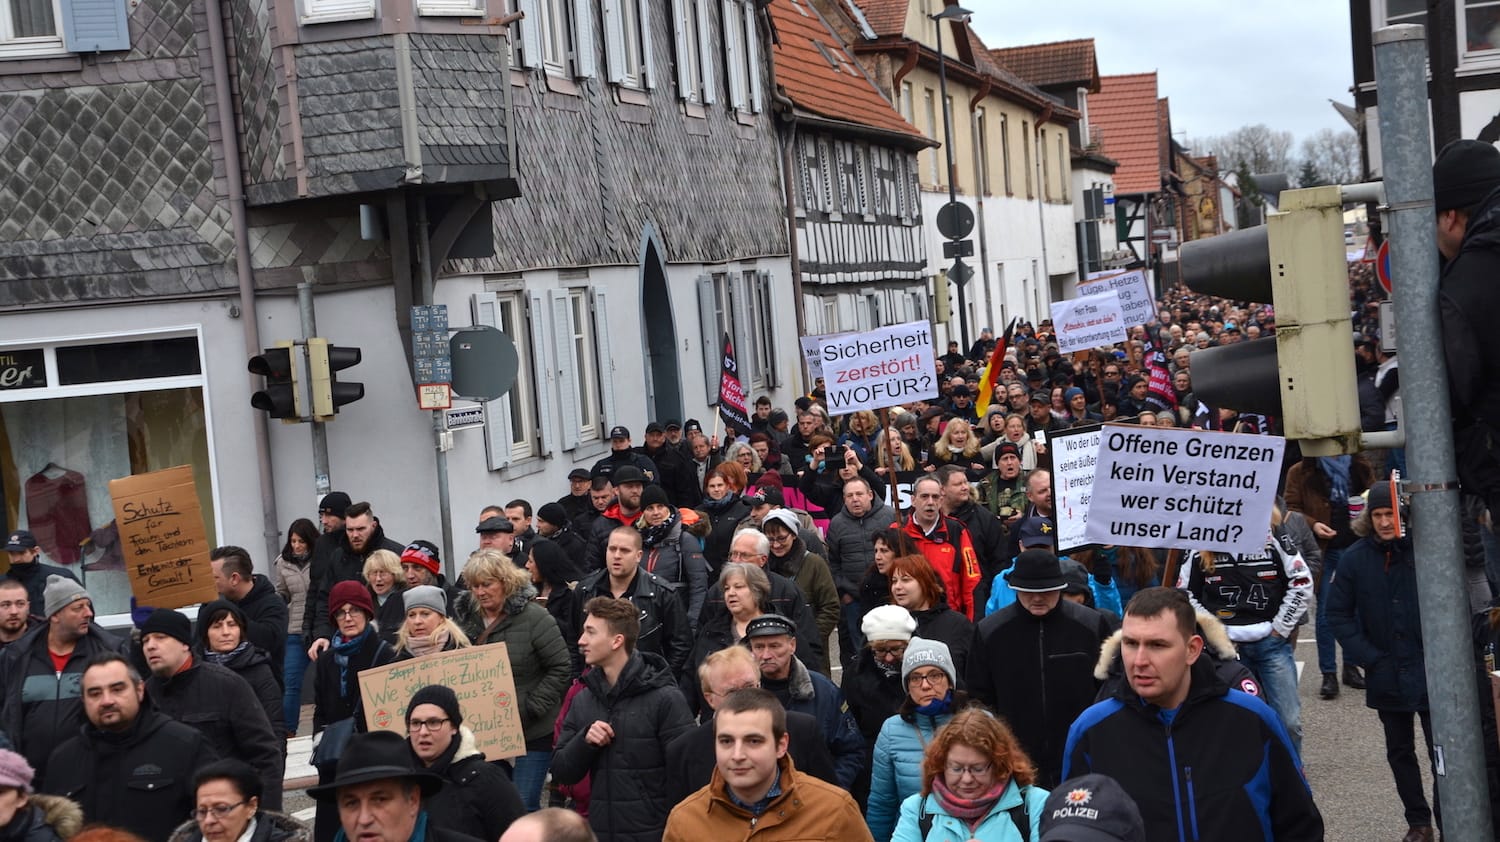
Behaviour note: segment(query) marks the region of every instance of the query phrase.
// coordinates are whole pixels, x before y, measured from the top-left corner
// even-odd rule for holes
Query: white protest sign
[[[1063,354],[1115,344],[1127,340],[1126,325],[1122,314],[1118,296],[1112,291],[1053,303],[1050,308],[1059,352]]]
[[[1103,428],[1085,531],[1088,542],[1141,547],[1194,549],[1253,554],[1264,549],[1285,443],[1280,437],[1168,428],[1146,428],[1127,425],[1108,425]]]
[[[1053,460],[1052,487],[1054,499],[1054,515],[1058,553],[1064,553],[1089,543],[1085,537],[1088,509],[1093,489],[1099,444],[1102,437],[1102,428],[1096,427],[1091,429],[1075,429],[1053,433],[1049,443]]]
[[[847,335],[847,331],[833,334],[804,336],[800,338],[802,352],[808,364],[810,378],[814,379],[823,377],[821,350],[821,341]]]
[[[1079,295],[1085,296],[1114,291],[1118,295],[1125,326],[1129,327],[1148,324],[1155,315],[1155,303],[1145,273],[1139,270],[1093,277],[1077,284]]]
[[[822,339],[819,346],[829,414],[840,415],[859,410],[873,410],[937,396],[938,390],[930,325],[926,322],[914,322]]]

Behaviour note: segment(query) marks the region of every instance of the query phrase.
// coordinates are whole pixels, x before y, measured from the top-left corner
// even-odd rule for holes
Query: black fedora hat
[[[376,731],[351,737],[338,760],[334,779],[328,783],[307,789],[307,794],[318,800],[333,799],[341,787],[388,779],[406,779],[419,783],[424,798],[432,796],[442,788],[443,778],[417,765],[406,739],[397,733],[386,731]]]
[[[1014,570],[1007,581],[1013,590],[1027,592],[1044,592],[1064,589],[1067,585],[1059,560],[1054,554],[1044,549],[1030,549],[1024,551],[1017,556]]]

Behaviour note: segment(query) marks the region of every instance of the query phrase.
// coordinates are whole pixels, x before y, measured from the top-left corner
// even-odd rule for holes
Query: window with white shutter
[[[744,28],[746,49],[745,53],[747,70],[750,82],[750,100],[752,112],[759,113],[762,109],[762,76],[760,38],[756,9],[757,3],[752,1],[743,3],[745,25]]]
[[[615,397],[615,364],[607,321],[608,307],[607,296],[605,290],[596,289],[592,290],[592,328],[596,343],[596,360],[599,384],[599,391],[601,414],[598,422],[601,428],[607,429],[617,423],[618,419]]]
[[[474,323],[497,328],[511,338],[515,345],[518,357],[518,376],[511,390],[501,398],[484,403],[485,438],[488,466],[491,471],[502,470],[515,461],[536,455],[536,383],[533,379],[536,369],[535,362],[538,358],[526,317],[526,302],[519,293],[484,292],[471,295],[471,313]]]
[[[375,17],[375,0],[304,0],[302,19],[302,24],[313,24],[371,18]]]

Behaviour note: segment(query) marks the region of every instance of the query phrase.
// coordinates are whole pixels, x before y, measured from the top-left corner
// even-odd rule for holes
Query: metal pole
[[[1407,443],[1414,551],[1422,572],[1418,581],[1429,707],[1433,725],[1434,770],[1443,807],[1444,839],[1492,840],[1489,803],[1471,641],[1447,375],[1441,348],[1432,342],[1412,342],[1402,350],[1401,365],[1410,382],[1426,384],[1425,398],[1406,407]],[[1391,273],[1400,283],[1394,302],[1398,335],[1412,337],[1441,336],[1437,300],[1438,285],[1429,134],[1425,30],[1421,25],[1400,25],[1379,29],[1373,35],[1385,192],[1391,225]]]
[[[323,422],[312,420],[311,426],[315,489],[316,496],[320,499],[332,490],[330,465],[328,452],[326,426]],[[298,300],[303,342],[316,336],[315,310],[311,282],[298,283]],[[311,362],[304,354],[300,356],[304,362],[304,383],[312,384]]]
[[[457,563],[454,553],[448,466],[446,452],[447,442],[444,427],[444,412],[437,410],[432,412],[432,421],[436,459],[436,477],[439,503],[442,549],[450,579],[456,575]],[[434,280],[429,238],[429,223],[425,198],[419,195],[416,199],[416,240],[419,262],[422,305],[432,305],[434,296]]]
[[[935,20],[937,32],[937,48],[939,67],[940,94],[945,136],[944,147],[948,173],[947,178],[950,205],[956,203],[956,181],[957,173],[952,142],[951,115],[946,85],[946,64],[943,46],[942,31],[944,20],[939,18]],[[955,279],[960,328],[960,346],[966,353],[969,348],[965,283]]]

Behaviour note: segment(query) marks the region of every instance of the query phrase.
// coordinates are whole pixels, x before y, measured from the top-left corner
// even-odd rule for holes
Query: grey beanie
[[[913,637],[909,642],[902,662],[902,682],[906,683],[911,672],[920,667],[927,666],[935,666],[943,670],[948,677],[951,686],[956,686],[957,680],[956,669],[948,645],[942,641]]]
[[[445,617],[448,615],[446,596],[441,588],[429,585],[424,585],[407,589],[402,594],[404,608],[408,611],[420,607],[429,609]]]
[[[68,605],[80,599],[92,599],[88,593],[81,584],[71,578],[54,574],[48,576],[44,591],[44,615],[49,618]]]

